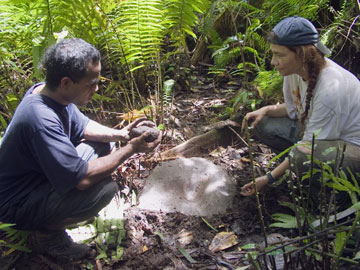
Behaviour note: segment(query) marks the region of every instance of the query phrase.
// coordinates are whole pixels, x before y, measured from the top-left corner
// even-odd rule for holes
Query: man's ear
[[[60,82],[59,88],[60,87],[62,89],[66,89],[70,87],[73,83],[72,79],[71,79],[68,77],[63,77]]]

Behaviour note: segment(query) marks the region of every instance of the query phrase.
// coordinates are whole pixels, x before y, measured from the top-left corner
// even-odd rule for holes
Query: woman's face
[[[300,60],[297,54],[289,49],[285,46],[274,44],[270,44],[270,48],[272,52],[273,56],[272,57],[271,64],[277,69],[281,76],[287,76],[293,74],[297,74],[304,77],[304,71],[303,65]]]

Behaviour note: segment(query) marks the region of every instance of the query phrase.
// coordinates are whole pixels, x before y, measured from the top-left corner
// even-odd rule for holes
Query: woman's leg
[[[277,118],[273,117],[265,117],[254,127],[253,133],[258,139],[267,145],[277,154],[278,154],[293,145],[300,140],[299,133],[299,127],[298,120],[293,120],[287,117],[281,117]]]
[[[360,171],[360,147],[349,143],[345,143],[342,141],[315,141],[314,159],[329,164],[333,172],[337,170],[343,170],[350,181],[351,174],[348,171],[349,169],[354,176]],[[310,170],[309,154],[304,152],[300,147],[291,150],[289,157],[291,169],[300,179]],[[319,199],[319,193],[322,187],[322,186],[319,180],[321,176],[320,173],[315,173],[312,178],[311,189],[312,196],[315,201]],[[338,202],[347,196],[345,192],[339,192],[337,196]],[[319,168],[318,164],[314,161],[314,168]],[[308,184],[307,180],[304,184]]]

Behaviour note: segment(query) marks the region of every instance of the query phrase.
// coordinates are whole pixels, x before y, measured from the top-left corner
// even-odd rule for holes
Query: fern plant
[[[160,51],[161,51],[163,26],[162,24],[163,20],[163,16],[161,10],[162,4],[160,0],[145,1],[143,0],[135,0],[133,1],[123,1],[120,5],[121,9],[120,11],[121,17],[118,18],[119,22],[119,29],[123,38],[125,55],[128,62],[132,67],[130,71],[142,68],[149,68],[151,65],[158,64]]]
[[[164,0],[165,12],[165,16],[166,18],[165,23],[167,31],[167,34],[169,34],[175,48],[181,52],[186,52],[186,43],[185,39],[187,35],[191,35],[195,40],[197,37],[192,28],[199,22],[198,17],[196,13],[202,14],[208,10],[210,6],[210,1],[206,0]]]
[[[337,151],[335,160],[325,162],[309,157],[310,169],[300,180],[289,179],[289,188],[293,198],[292,203],[282,203],[282,205],[291,209],[294,213],[294,215],[279,213],[273,215],[275,222],[269,226],[288,229],[297,229],[299,233],[299,239],[292,241],[300,246],[299,250],[306,250],[309,262],[314,258],[321,258],[323,265],[322,269],[326,269],[329,265],[333,264],[333,269],[337,269],[341,260],[356,264],[357,254],[352,254],[353,258],[348,260],[342,257],[346,245],[350,243],[353,233],[360,219],[359,202],[360,191],[357,179],[350,171],[341,170],[341,158]],[[337,192],[346,192],[351,200],[352,206],[340,212],[336,212],[336,203],[334,199]],[[321,188],[317,196],[318,202],[313,206],[308,203],[311,197],[312,177],[315,173],[321,184]],[[323,154],[338,150],[333,147],[326,150]],[[323,251],[319,253],[313,246],[319,245]],[[330,248],[332,239],[327,237],[333,235],[334,248]],[[309,181],[305,188],[303,184],[304,180]],[[333,191],[329,197],[329,189]],[[353,214],[356,218],[349,218]],[[302,256],[302,260],[305,261],[305,256]],[[335,211],[330,214],[330,211]]]
[[[305,17],[311,20],[316,20],[320,10],[325,8],[329,2],[329,0],[320,0],[316,1],[310,0],[265,0],[262,7],[265,13],[271,15],[265,17],[264,23],[269,24],[271,27],[278,23],[282,18],[293,16],[298,16]]]
[[[277,70],[270,70],[268,71],[264,70],[259,72],[253,82],[253,84],[256,88],[257,89],[260,96],[262,98],[266,101],[273,100],[277,101],[282,99],[282,91],[283,77],[279,74]]]

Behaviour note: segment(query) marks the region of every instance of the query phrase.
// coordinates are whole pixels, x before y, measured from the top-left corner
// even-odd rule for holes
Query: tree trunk
[[[201,156],[209,152],[219,146],[226,146],[238,138],[232,130],[227,127],[231,125],[236,132],[240,133],[240,128],[239,124],[231,120],[227,120],[218,123],[214,125],[215,128],[203,134],[196,136],[181,144],[173,148],[161,153],[161,159],[172,159],[178,157],[188,157]]]

